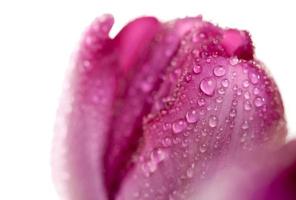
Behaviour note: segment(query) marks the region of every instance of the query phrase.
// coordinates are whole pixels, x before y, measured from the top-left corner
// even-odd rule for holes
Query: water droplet
[[[250,99],[250,94],[247,90],[244,94],[245,99]]]
[[[186,82],[190,82],[192,79],[192,75],[191,74],[187,74],[185,77]]]
[[[179,133],[183,131],[187,126],[186,122],[184,120],[180,119],[181,120],[176,120],[178,121],[174,122],[172,128],[174,133]]]
[[[165,151],[160,148],[157,148],[153,150],[150,155],[151,160],[156,163],[159,163],[165,159],[166,157],[167,156]]]
[[[195,65],[195,63],[193,67],[193,71],[196,75],[197,74],[201,73],[202,67],[199,65]]]
[[[237,106],[238,102],[235,98],[232,102],[233,107],[234,106]]]
[[[235,92],[238,88],[238,85],[236,83],[233,87],[233,89]]]
[[[206,152],[207,148],[206,144],[202,144],[204,145],[201,145],[199,149],[201,153],[202,153]]]
[[[245,101],[244,104],[244,110],[248,111],[251,110],[252,105],[251,104],[249,101]]]
[[[236,109],[232,108],[230,111],[229,116],[233,118],[234,117],[235,117],[237,113]]]
[[[259,88],[255,87],[253,90],[253,94],[258,95],[260,92]]]
[[[191,110],[189,111],[188,111],[186,115],[186,119],[188,123],[194,123],[198,121],[198,114],[196,110]]]
[[[249,127],[248,121],[244,121],[242,124],[241,128],[244,130],[248,129]]]
[[[170,123],[166,123],[164,124],[163,125],[163,130],[169,130],[171,128],[171,124]]]
[[[243,92],[241,88],[240,87],[237,91],[237,95],[239,96],[242,95],[242,91]]]
[[[218,119],[215,115],[211,115],[209,119],[209,126],[213,128],[217,126],[218,124]]]
[[[244,80],[243,83],[243,87],[247,88],[247,86],[248,88],[250,84],[248,80]]]
[[[205,104],[206,103],[204,98],[199,98],[197,101],[198,105],[200,106],[204,106]]]
[[[153,161],[151,161],[147,163],[147,167],[150,173],[152,173],[156,171],[157,167],[157,163]]]
[[[218,89],[218,93],[222,95],[225,94],[225,89],[221,87]]]
[[[263,99],[260,97],[256,97],[254,100],[254,105],[257,107],[261,107],[264,103],[264,99]]]
[[[228,79],[224,79],[221,81],[221,85],[226,88],[229,86],[229,82]]]
[[[251,83],[256,84],[259,82],[260,76],[257,74],[253,73],[249,73],[249,78],[251,82]]]
[[[237,61],[239,61],[237,57],[232,57],[229,62],[230,64],[234,66],[235,65],[239,62]]]
[[[223,101],[223,97],[220,96],[216,98],[216,102],[218,103],[222,103]]]
[[[214,78],[208,77],[210,78],[204,78],[200,83],[200,88],[203,93],[209,96],[212,96],[213,95],[216,88],[216,80]]]
[[[225,75],[226,71],[224,67],[220,65],[220,66],[215,67],[213,71],[214,75],[218,77],[223,76]]]
[[[237,75],[237,72],[235,71],[233,72],[232,73],[232,79],[235,79]]]
[[[171,146],[172,142],[170,138],[167,137],[163,139],[162,142],[162,143],[164,147],[168,147]]]

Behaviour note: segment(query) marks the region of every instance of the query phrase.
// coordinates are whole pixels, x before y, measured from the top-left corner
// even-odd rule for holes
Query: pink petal
[[[213,179],[207,182],[202,192],[193,194],[190,199],[199,199],[203,200],[208,199],[231,200],[239,199],[244,200],[294,200],[296,196],[296,141],[292,141],[275,151],[261,153],[247,157],[243,157],[239,160],[228,160],[229,165],[218,172]]]
[[[224,167],[226,158],[239,158],[245,154],[256,154],[267,149],[273,149],[283,144],[286,132],[282,103],[275,84],[257,62],[241,60],[236,57],[229,57],[220,44],[223,34],[222,30],[205,22],[201,27],[194,29],[183,38],[180,48],[168,67],[161,87],[167,88],[167,92],[163,95],[165,89],[161,89],[155,94],[154,107],[158,108],[148,115],[144,124],[144,138],[134,162],[135,166],[123,183],[117,199],[123,200],[138,199],[187,199],[193,194],[202,192],[205,183],[213,177],[219,168]]]
[[[74,71],[70,78],[70,87],[65,92],[65,96],[61,105],[59,113],[57,131],[53,155],[53,173],[60,190],[66,199],[76,200],[87,199],[89,200],[106,199],[106,193],[102,177],[104,169],[101,162],[97,161],[102,158],[106,143],[106,134],[109,128],[112,113],[111,112],[115,95],[116,81],[113,67],[114,59],[108,55],[110,39],[108,33],[113,24],[113,18],[107,15],[98,19],[90,26],[83,39],[76,60]]]

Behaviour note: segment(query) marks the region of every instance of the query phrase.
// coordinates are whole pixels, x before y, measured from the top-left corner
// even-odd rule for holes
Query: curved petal
[[[124,181],[120,192],[116,199],[120,200],[143,199],[187,199],[193,194],[202,192],[207,182],[211,180],[219,170],[227,165],[226,160],[239,159],[245,155],[255,155],[262,151],[275,149],[284,143],[286,130],[282,103],[276,85],[263,69],[261,64],[255,61],[238,59],[242,54],[236,55],[237,50],[226,52],[225,48],[229,44],[223,40],[224,31],[206,22],[197,28],[192,27],[191,32],[185,36],[164,77],[164,81],[160,87],[166,88],[157,92],[153,105],[157,108],[147,116],[144,125],[144,138],[135,160],[135,166]],[[246,47],[243,51],[249,51]]]
[[[74,71],[70,78],[70,87],[66,88],[65,95],[59,110],[59,115],[57,121],[57,131],[53,151],[53,175],[65,199],[77,200],[86,199],[91,200],[106,199],[106,195],[104,184],[102,180],[103,170],[102,163],[97,161],[102,157],[106,142],[105,135],[109,127],[111,116],[111,110],[113,102],[116,82],[113,69],[108,67],[115,61],[107,55],[107,51],[110,40],[108,33],[113,24],[113,18],[107,15],[98,19],[90,26],[83,39],[74,64]],[[104,56],[104,62],[98,62],[96,61]]]

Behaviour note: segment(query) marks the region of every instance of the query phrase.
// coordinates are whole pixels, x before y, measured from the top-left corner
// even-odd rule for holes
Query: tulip
[[[235,200],[251,200],[296,199],[296,141],[286,142],[287,131],[282,100],[276,84],[265,68],[263,63],[254,56],[254,49],[249,32],[230,28],[224,29],[203,20],[201,16],[184,18],[162,23],[154,17],[142,17],[129,22],[113,39],[109,36],[114,20],[112,16],[106,15],[95,20],[85,32],[79,48],[76,53],[58,114],[56,133],[53,150],[53,174],[58,190],[64,199],[75,200]]]

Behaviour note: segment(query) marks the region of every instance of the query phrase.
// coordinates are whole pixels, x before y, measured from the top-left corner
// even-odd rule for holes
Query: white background
[[[219,0],[215,1],[205,0],[181,1],[149,0],[145,1],[109,0],[19,0],[0,0],[0,7],[0,199],[5,200],[54,200],[58,199],[51,181],[50,162],[50,153],[56,109],[61,92],[66,68],[69,64],[71,54],[77,45],[83,30],[95,17],[107,12],[115,15],[116,23],[111,35],[113,35],[129,20],[137,16],[145,15],[155,15],[164,20],[178,17],[191,16],[202,14],[204,18],[225,27],[226,26],[249,30],[253,37],[258,58],[264,61],[278,83],[285,103],[287,119],[289,123],[289,138],[296,137],[296,68],[295,64],[296,52],[296,34],[295,21],[296,17],[295,6],[292,0],[270,1],[263,1],[239,0],[227,1]]]

